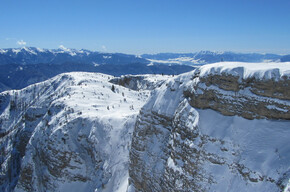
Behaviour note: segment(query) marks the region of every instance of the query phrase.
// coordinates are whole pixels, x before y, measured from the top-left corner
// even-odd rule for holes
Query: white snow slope
[[[128,180],[128,157],[132,134],[136,116],[148,97],[149,91],[135,91],[116,85],[113,93],[112,84],[107,82],[114,77],[108,75],[78,72],[62,74],[44,82],[33,85],[21,90],[1,92],[1,113],[0,118],[1,126],[0,149],[1,153],[0,186],[0,191],[11,191],[15,186],[15,191],[68,191],[72,192],[87,191],[126,191]],[[19,167],[11,166],[13,163]],[[19,166],[21,161],[21,171]]]

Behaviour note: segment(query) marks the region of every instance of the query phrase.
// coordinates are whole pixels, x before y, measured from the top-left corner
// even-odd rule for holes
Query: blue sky
[[[170,52],[193,52],[202,50],[221,51],[254,52],[290,53],[290,0],[284,0],[69,0],[51,0],[47,1],[33,0],[0,0],[0,48],[6,48],[28,46],[47,48],[57,48],[61,45],[69,48],[86,49],[108,52],[118,52],[138,54],[145,53]]]

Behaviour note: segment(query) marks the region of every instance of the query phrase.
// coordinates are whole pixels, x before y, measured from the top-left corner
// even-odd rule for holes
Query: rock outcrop
[[[170,76],[166,75],[125,75],[123,76],[114,78],[109,81],[112,83],[117,84],[130,89],[138,91],[141,90],[152,90],[156,88],[161,86]]]
[[[274,119],[283,119],[290,120],[290,107],[289,103],[290,95],[290,79],[285,76],[278,80],[278,81],[271,79],[262,80],[253,78],[243,79],[240,83],[238,77],[232,75],[222,74],[217,75],[210,75],[206,77],[202,77],[194,80],[197,81],[194,87],[184,92],[185,97],[190,98],[190,104],[194,107],[204,109],[209,108],[220,112],[225,115],[237,115],[249,119],[259,119],[263,118]],[[198,69],[195,75],[198,75]]]

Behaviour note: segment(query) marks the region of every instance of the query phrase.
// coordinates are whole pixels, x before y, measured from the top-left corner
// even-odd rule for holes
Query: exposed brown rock
[[[236,115],[249,119],[259,119],[263,118],[274,119],[283,119],[290,120],[290,106],[284,103],[290,101],[290,80],[284,78],[279,81],[269,80],[266,81],[253,79],[254,78],[239,81],[237,77],[229,75],[226,76],[222,75],[213,75],[206,78],[200,78],[200,81],[194,85],[194,90],[187,89],[184,93],[185,97],[190,98],[190,104],[194,107],[204,109],[209,108],[221,112],[222,114],[231,116]],[[247,91],[252,94],[245,93]]]

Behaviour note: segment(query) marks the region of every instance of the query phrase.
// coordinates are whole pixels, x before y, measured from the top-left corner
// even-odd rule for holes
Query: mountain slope
[[[1,112],[0,119],[0,149],[1,153],[0,186],[1,191],[25,191],[125,191],[127,186],[128,171],[128,159],[131,137],[137,113],[148,97],[148,91],[142,91],[138,92],[116,85],[112,88],[113,84],[108,82],[112,76],[102,74],[84,73],[79,73],[62,74],[44,82],[33,85],[19,91],[7,91],[0,94],[0,108]]]
[[[290,167],[289,160],[290,148],[289,141],[290,131],[289,127],[290,121],[290,96],[289,92],[290,78],[290,63],[257,64],[251,63],[223,63],[204,66],[192,72],[186,73],[166,82],[152,94],[150,99],[141,110],[136,123],[133,135],[130,156],[129,178],[130,184],[129,191],[278,191],[290,191]]]

